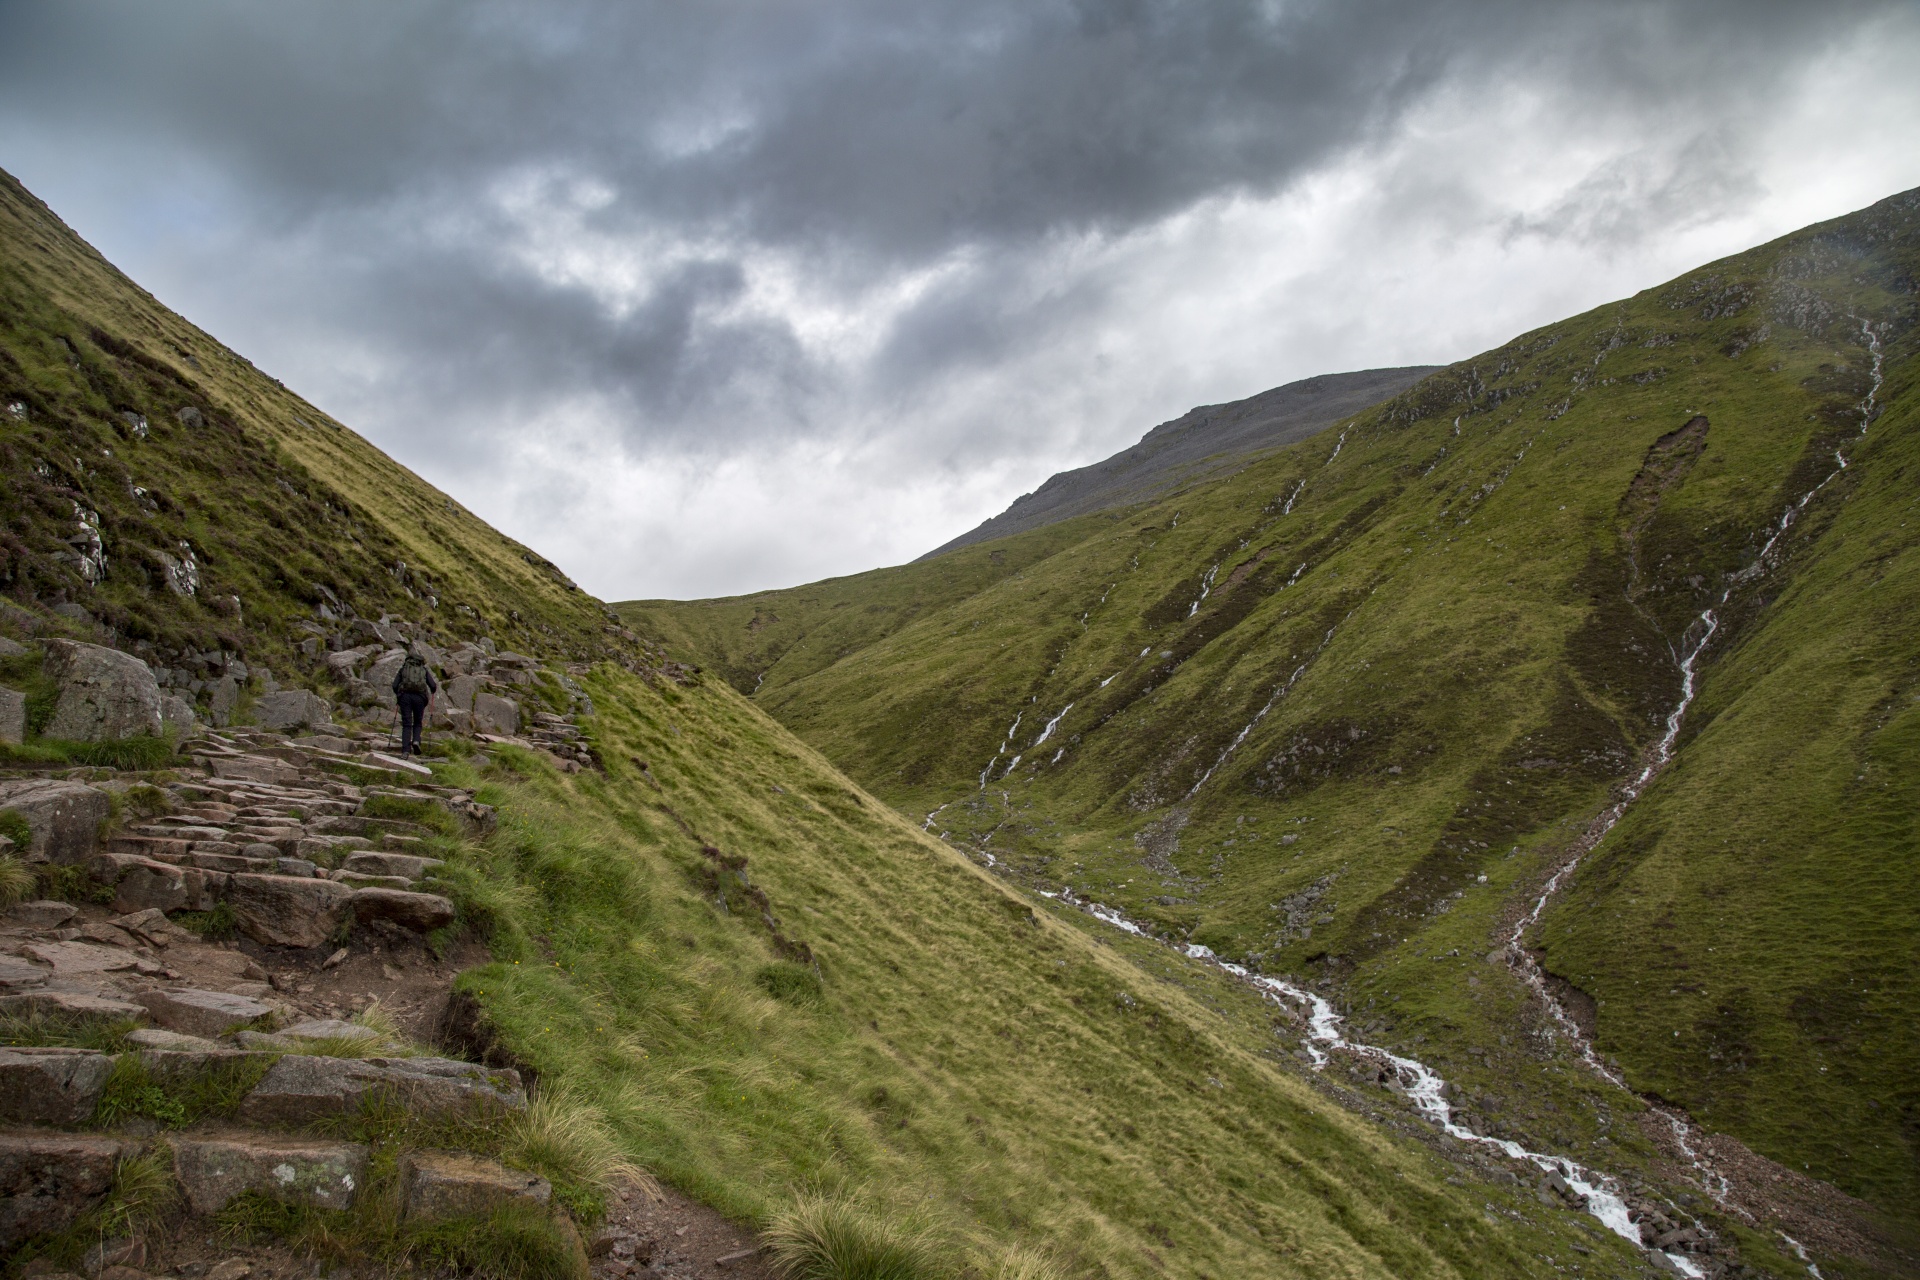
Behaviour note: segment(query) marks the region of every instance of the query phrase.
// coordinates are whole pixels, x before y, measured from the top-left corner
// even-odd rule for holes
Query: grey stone
[[[217,777],[279,785],[297,784],[301,777],[300,770],[290,763],[269,755],[243,754],[231,756],[214,756],[209,759],[210,771]]]
[[[221,1138],[173,1137],[175,1174],[194,1213],[213,1214],[244,1192],[257,1192],[288,1203],[331,1209],[349,1208],[367,1179],[369,1149],[362,1144],[247,1134]]]
[[[72,864],[82,862],[94,851],[101,825],[111,814],[111,800],[105,792],[71,780],[17,779],[0,781],[0,810],[18,811],[34,833],[28,855],[30,860]]]
[[[255,702],[253,709],[254,721],[262,727],[278,731],[306,728],[325,728],[331,725],[330,703],[305,689],[286,689],[264,695]]]
[[[388,920],[418,932],[429,932],[452,923],[456,914],[454,904],[447,898],[437,895],[384,887],[368,887],[354,890],[351,904],[358,919],[365,921],[379,919]]]
[[[397,876],[410,880],[417,880],[429,870],[443,866],[444,862],[438,859],[402,853],[367,851],[359,851],[349,855],[343,864],[344,870],[370,875]]]
[[[225,727],[230,724],[239,699],[239,683],[231,673],[223,675],[210,686],[208,705],[209,718],[215,727]]]
[[[4,637],[0,637],[0,659],[10,658],[23,656],[29,652],[27,648],[15,641]]]
[[[267,946],[314,947],[330,939],[346,918],[347,906],[355,891],[347,886],[324,879],[243,873],[230,876],[226,897],[241,930],[255,941]]]
[[[469,713],[473,711],[476,697],[485,685],[480,677],[472,675],[461,675],[447,681],[443,687],[441,701],[447,709],[458,709]]]
[[[24,741],[26,730],[26,695],[20,691],[0,686],[0,743],[20,744]]]
[[[279,1039],[296,1042],[309,1042],[335,1040],[374,1042],[380,1039],[379,1033],[370,1027],[335,1019],[308,1019],[289,1026],[276,1033]]]
[[[41,1133],[0,1133],[0,1252],[4,1252],[37,1235],[62,1230],[104,1197],[112,1185],[116,1163],[135,1150],[134,1144],[121,1139],[89,1135]]]
[[[324,1118],[356,1115],[369,1100],[386,1095],[418,1114],[464,1113],[473,1110],[523,1110],[527,1102],[516,1072],[441,1059],[351,1059],[293,1054],[279,1060],[242,1103],[239,1117],[249,1123],[273,1125],[305,1125]]]
[[[551,1186],[544,1178],[462,1152],[416,1151],[402,1157],[400,1172],[405,1216],[426,1221],[485,1215],[503,1207],[518,1204],[544,1208],[551,1202]]]
[[[363,873],[346,870],[333,872],[329,879],[356,889],[378,888],[405,891],[412,887],[412,881],[402,877]]]
[[[97,979],[102,974],[136,968],[142,962],[123,948],[96,945],[89,942],[62,940],[30,943],[20,948],[20,954],[50,966],[54,978],[65,981]]]
[[[16,904],[7,910],[4,917],[7,924],[30,930],[41,930],[59,928],[68,923],[78,912],[78,908],[66,902],[47,900],[38,900]]]
[[[476,694],[473,709],[473,724],[476,731],[510,735],[518,733],[520,708],[513,700],[482,692]]]
[[[91,1116],[113,1067],[113,1059],[105,1054],[89,1050],[65,1048],[0,1048],[0,1120],[15,1123],[61,1126],[79,1124]]]
[[[111,887],[114,892],[113,908],[122,914],[154,909],[164,912],[199,907],[205,875],[196,868],[185,868],[136,855],[117,853],[100,853],[90,860],[88,866],[94,878]]]
[[[241,1026],[255,1028],[275,1022],[281,1012],[277,1006],[249,997],[223,992],[194,989],[160,989],[142,993],[135,998],[149,1011],[154,1022],[166,1029],[205,1038],[219,1037]]]
[[[283,857],[276,859],[275,869],[278,874],[295,877],[313,877],[317,875],[318,869],[315,863],[305,859],[294,857]]]
[[[44,986],[52,971],[48,969],[12,956],[0,956],[0,993],[10,993]]]
[[[137,735],[159,736],[162,729],[160,689],[151,670],[140,659],[114,649],[68,640],[46,641],[46,670],[61,690],[45,734],[52,738],[94,742],[117,740]]]
[[[171,737],[178,738],[190,735],[197,726],[197,719],[192,706],[185,698],[170,693],[162,695],[161,704],[162,732]]]
[[[406,656],[404,649],[391,649],[376,659],[366,672],[364,679],[375,702],[381,706],[391,708],[397,704],[392,689],[392,683]]]

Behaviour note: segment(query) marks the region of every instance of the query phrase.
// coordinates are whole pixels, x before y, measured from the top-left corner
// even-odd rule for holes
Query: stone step
[[[6,1186],[6,1212],[0,1216],[0,1255],[8,1254],[31,1237],[59,1232],[71,1226],[80,1216],[104,1200],[112,1186],[117,1165],[138,1150],[138,1143],[127,1139],[97,1135],[38,1132],[0,1133],[0,1185]]]
[[[225,1136],[175,1135],[171,1140],[175,1173],[191,1209],[202,1216],[216,1213],[243,1193],[254,1192],[286,1203],[338,1211],[350,1207],[368,1179],[370,1149],[358,1143],[237,1132]]]
[[[356,889],[369,888],[404,890],[410,889],[414,882],[409,878],[384,874],[341,870],[330,873],[328,878],[336,882]]]
[[[344,871],[376,876],[399,877],[409,880],[417,880],[429,871],[445,865],[442,860],[405,852],[387,851],[378,852],[362,851],[348,855],[342,865]]]

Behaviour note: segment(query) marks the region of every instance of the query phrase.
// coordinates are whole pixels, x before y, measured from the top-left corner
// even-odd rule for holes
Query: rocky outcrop
[[[318,730],[331,728],[331,707],[326,700],[306,690],[286,689],[264,695],[254,703],[253,716],[256,723],[269,730],[286,731],[304,728]]]
[[[160,689],[152,672],[142,660],[114,649],[68,640],[46,641],[46,672],[59,686],[59,696],[44,734],[51,738],[93,742],[118,740],[139,735],[159,736],[163,727]]]
[[[27,852],[28,860],[73,863],[84,861],[94,848],[101,826],[111,814],[111,800],[105,792],[75,781],[45,779],[0,780],[0,810],[19,812],[33,832],[33,840]]]
[[[226,898],[240,929],[255,941],[268,946],[313,947],[327,941],[338,931],[355,891],[346,885],[318,878],[243,873],[230,876]]]

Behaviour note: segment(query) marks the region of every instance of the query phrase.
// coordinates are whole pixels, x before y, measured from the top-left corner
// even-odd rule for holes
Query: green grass
[[[964,550],[1002,553],[1003,575],[933,577],[938,561],[734,600],[622,606],[731,679],[766,669],[756,701],[877,795],[1036,886],[1073,888],[1262,969],[1335,982],[1364,1032],[1444,1066],[1510,1131],[1617,1165],[1622,1119],[1639,1109],[1531,1037],[1536,1011],[1504,968],[1483,963],[1510,915],[1655,736],[1680,690],[1670,650],[1857,428],[1870,360],[1855,316],[1884,325],[1887,379],[1873,431],[1782,542],[1776,567],[1739,585],[1721,614],[1678,759],[1556,904],[1539,936],[1549,967],[1597,1000],[1599,1042],[1640,1088],[1683,1103],[1705,1124],[1881,1206],[1907,1232],[1920,1196],[1920,1042],[1903,1032],[1920,1012],[1917,641],[1920,600],[1915,301],[1920,232],[1910,195],[1514,339],[1304,443],[1160,502]],[[834,653],[765,667],[766,636],[834,612],[902,622],[841,629]],[[1697,449],[1672,434],[1699,413],[1711,423]],[[1072,704],[1038,750],[1041,726]]]
[[[134,1118],[150,1119],[168,1128],[180,1128],[203,1120],[231,1118],[245,1097],[264,1077],[276,1059],[274,1054],[253,1054],[241,1059],[216,1061],[187,1068],[171,1068],[156,1074],[140,1053],[123,1053],[116,1062],[91,1121],[98,1127],[112,1127]]]
[[[772,1264],[792,1280],[930,1280],[953,1273],[937,1263],[938,1251],[926,1234],[903,1226],[890,1219],[869,1217],[845,1199],[807,1196],[776,1216],[763,1234]]]

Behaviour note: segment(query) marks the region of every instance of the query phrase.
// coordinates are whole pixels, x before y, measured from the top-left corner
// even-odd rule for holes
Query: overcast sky
[[[1463,358],[1520,332],[1920,182],[1920,4],[1701,0],[1633,3],[1118,0],[634,0],[290,5],[0,0],[0,163],[154,294],[609,599],[732,594],[906,561],[971,527],[1056,471],[1102,458],[1195,404],[1233,400],[1312,373]]]

